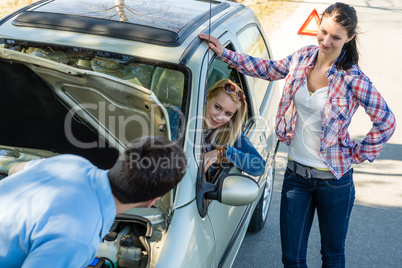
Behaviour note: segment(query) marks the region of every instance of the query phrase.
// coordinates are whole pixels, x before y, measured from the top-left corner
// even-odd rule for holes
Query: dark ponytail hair
[[[345,70],[349,69],[352,65],[358,65],[359,58],[359,54],[357,46],[357,24],[358,20],[356,10],[351,6],[343,3],[337,2],[326,9],[322,15],[321,20],[325,17],[331,18],[337,23],[345,28],[347,32],[349,38],[355,35],[349,42],[345,43],[342,49],[345,53],[343,57],[339,59],[336,64],[336,68]]]

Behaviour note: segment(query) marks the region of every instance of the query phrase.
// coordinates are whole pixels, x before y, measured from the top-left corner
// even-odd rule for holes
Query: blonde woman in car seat
[[[214,164],[223,164],[228,161],[241,170],[253,176],[261,176],[265,170],[265,162],[248,138],[241,132],[247,109],[247,104],[244,93],[237,84],[228,79],[224,79],[215,83],[207,92],[207,98],[205,119],[204,132],[202,137],[205,163],[205,173]]]

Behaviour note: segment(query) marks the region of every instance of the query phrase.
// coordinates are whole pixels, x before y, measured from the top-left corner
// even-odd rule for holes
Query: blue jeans
[[[284,177],[281,200],[280,217],[280,225],[282,249],[282,261],[285,267],[307,267],[306,260],[308,239],[315,212],[317,210],[321,240],[322,267],[345,267],[345,258],[344,249],[349,220],[355,197],[355,191],[353,181],[353,169],[349,170],[340,180],[334,179],[327,180],[314,178],[310,179],[306,179],[288,169],[287,168]]]

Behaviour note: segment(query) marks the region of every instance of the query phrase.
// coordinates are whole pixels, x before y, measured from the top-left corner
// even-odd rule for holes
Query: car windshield
[[[180,129],[183,129],[184,118],[184,112],[186,109],[187,85],[185,72],[175,65],[144,60],[137,57],[104,51],[77,47],[68,47],[64,46],[35,43],[30,42],[6,39],[0,39],[0,47],[47,59],[74,67],[108,75],[118,78],[130,83],[143,87],[152,91],[167,110],[171,128],[171,136],[173,141],[182,138]]]

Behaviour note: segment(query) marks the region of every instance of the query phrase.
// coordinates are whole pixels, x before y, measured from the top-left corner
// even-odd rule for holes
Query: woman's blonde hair
[[[224,125],[219,127],[214,131],[218,131],[216,142],[216,146],[221,146],[227,144],[232,146],[238,137],[242,128],[245,117],[247,110],[247,103],[245,99],[240,100],[238,96],[239,90],[244,97],[244,94],[241,88],[237,84],[233,82],[229,79],[224,79],[217,82],[208,90],[207,95],[207,102],[221,91],[223,91],[231,97],[233,101],[239,104],[237,111],[233,115],[231,119]],[[224,87],[227,83],[234,85],[236,90],[230,93],[225,91]]]

